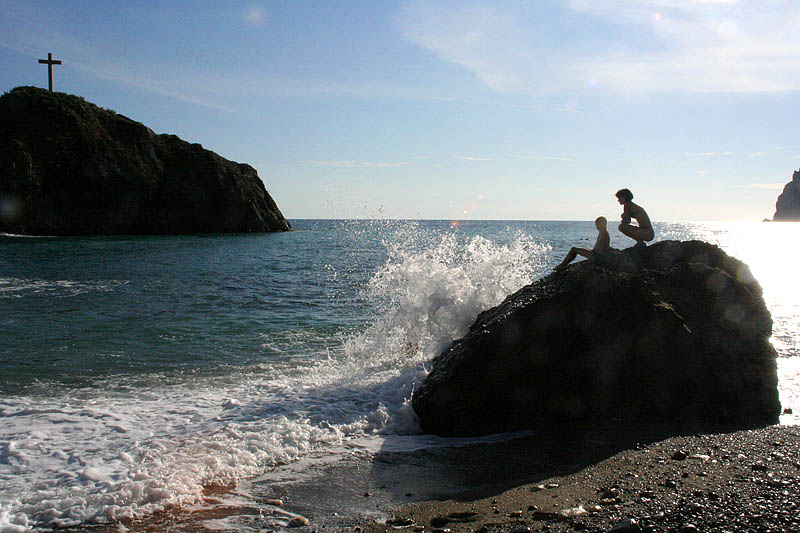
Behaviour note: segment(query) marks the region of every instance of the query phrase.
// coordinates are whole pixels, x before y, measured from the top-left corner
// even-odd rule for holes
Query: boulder
[[[792,180],[786,184],[782,192],[779,196],[776,203],[776,211],[773,217],[773,221],[800,221],[800,170],[793,172]]]
[[[97,107],[79,97],[30,87],[19,87],[0,97],[0,232],[35,235],[145,234],[212,233],[282,231],[291,229],[253,167],[227,160],[197,144],[190,144],[173,135],[158,135],[143,125],[117,113]]]
[[[780,411],[777,386],[776,352],[769,341],[773,322],[761,295],[761,288],[746,265],[706,242],[662,241],[650,246],[612,252],[596,260],[574,263],[562,272],[553,273],[517,291],[498,306],[480,314],[467,333],[433,360],[430,372],[411,400],[425,432],[449,436],[472,436],[527,429],[543,429],[566,424],[628,423],[662,421],[750,427],[777,422]]]

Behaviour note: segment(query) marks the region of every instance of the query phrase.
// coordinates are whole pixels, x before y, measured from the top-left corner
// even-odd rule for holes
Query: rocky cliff
[[[776,423],[780,412],[777,385],[776,353],[769,341],[773,324],[758,285],[747,266],[707,243],[665,241],[646,247],[614,252],[599,260],[579,262],[524,287],[496,307],[479,315],[467,334],[434,359],[429,375],[413,396],[412,404],[425,432],[451,436],[481,435],[524,429],[544,429],[563,424],[591,424],[605,420],[634,424],[658,421],[694,427],[705,424],[747,427]]]
[[[793,172],[792,180],[786,184],[782,192],[779,196],[776,203],[776,211],[773,218],[774,221],[800,221],[800,170]]]
[[[19,87],[0,97],[0,232],[37,235],[142,234],[215,233],[281,231],[291,228],[252,167],[227,160],[197,144],[190,144],[173,135],[158,135],[143,125],[117,113],[100,108],[78,97],[30,87]]]

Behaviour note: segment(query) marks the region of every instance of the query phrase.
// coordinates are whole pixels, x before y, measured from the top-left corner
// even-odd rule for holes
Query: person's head
[[[617,191],[615,195],[617,198],[620,204],[624,204],[624,203],[632,201],[633,197],[633,193],[627,188],[624,188]]]
[[[607,228],[607,220],[605,217],[601,216],[595,220],[595,224],[598,230],[601,231]]]

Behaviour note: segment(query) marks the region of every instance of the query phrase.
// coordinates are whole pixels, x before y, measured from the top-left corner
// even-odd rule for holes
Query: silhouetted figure
[[[628,188],[623,188],[615,193],[619,203],[624,207],[621,217],[622,222],[619,226],[619,231],[636,241],[636,246],[645,246],[645,241],[651,241],[654,237],[654,231],[649,217],[643,208],[633,202],[633,194]],[[633,218],[637,221],[638,226],[630,223]]]
[[[607,230],[607,219],[601,216],[594,221],[598,231],[598,235],[595,243],[592,249],[576,247],[572,247],[561,263],[553,269],[557,271],[563,270],[572,261],[579,255],[590,259],[596,254],[603,254],[609,251],[610,245],[610,236]]]

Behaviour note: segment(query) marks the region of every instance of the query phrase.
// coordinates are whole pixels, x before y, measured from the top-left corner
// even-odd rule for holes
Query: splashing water
[[[480,311],[498,304],[508,295],[531,281],[537,267],[541,268],[541,256],[548,248],[534,244],[529,237],[520,236],[510,245],[496,245],[484,237],[476,236],[465,246],[461,246],[455,233],[442,236],[438,245],[419,254],[409,252],[406,244],[387,244],[390,254],[389,262],[369,281],[369,296],[388,301],[384,315],[369,331],[372,350],[393,354],[402,352],[408,355],[418,353],[426,360],[437,354],[456,338],[462,336]]]
[[[307,457],[337,458],[390,436],[425,448],[409,399],[433,358],[453,340],[464,334],[479,312],[494,305],[553,266],[572,245],[595,239],[591,223],[465,223],[456,228],[434,222],[369,223],[312,221],[288,234],[218,238],[32,239],[5,241],[0,249],[0,297],[8,310],[0,319],[0,348],[21,362],[17,367],[4,366],[0,383],[7,393],[0,398],[0,531],[25,531],[39,527],[74,526],[144,516],[171,505],[203,505],[203,489],[213,484],[229,486],[289,463],[299,467]],[[678,223],[656,227],[661,238],[696,238],[716,242],[747,263],[761,283],[775,322],[774,343],[780,354],[781,401],[797,410],[799,374],[797,335],[800,325],[790,262],[770,259],[797,235],[797,226]]]
[[[185,506],[201,503],[204,486],[230,484],[316,452],[333,452],[349,439],[378,434],[414,434],[419,430],[409,400],[414,388],[425,376],[425,364],[454,339],[464,334],[479,312],[498,303],[510,293],[530,282],[543,265],[547,247],[520,233],[504,245],[476,235],[463,243],[457,233],[427,235],[414,225],[406,225],[383,242],[389,259],[377,268],[362,291],[362,297],[375,302],[376,317],[361,333],[337,333],[326,341],[327,350],[320,351],[318,339],[303,340],[314,352],[305,357],[271,361],[218,376],[206,376],[172,384],[161,382],[159,376],[111,376],[89,388],[41,397],[19,396],[0,400],[0,478],[5,486],[0,494],[0,529],[20,532],[35,527],[63,527],[141,517],[172,505]]]
[[[369,374],[387,387],[382,392],[396,407],[390,411],[386,426],[389,431],[400,433],[416,432],[418,428],[409,400],[413,389],[427,374],[424,365],[454,340],[464,335],[479,312],[500,303],[506,296],[532,281],[534,274],[542,269],[544,254],[549,248],[519,233],[510,245],[496,244],[484,237],[476,236],[463,247],[456,234],[445,234],[437,244],[420,252],[412,251],[417,247],[407,240],[386,244],[390,257],[369,281],[367,292],[370,297],[384,302],[381,316],[364,332],[344,342],[344,359],[349,365],[349,379],[357,374],[359,380],[369,380]],[[399,371],[401,384],[389,378]]]

